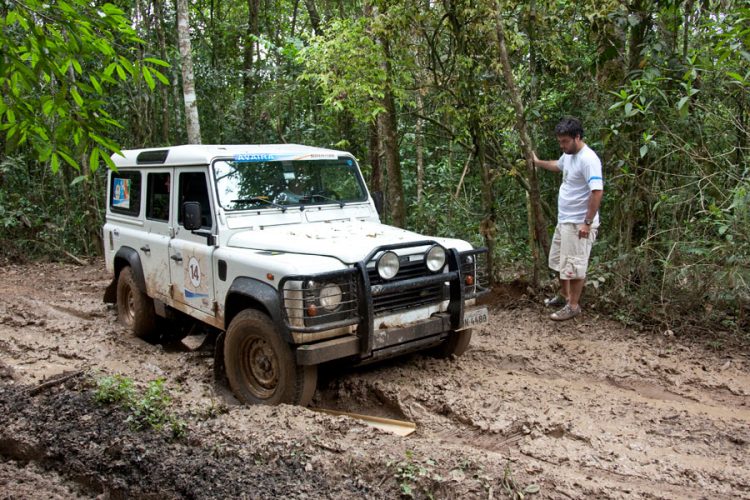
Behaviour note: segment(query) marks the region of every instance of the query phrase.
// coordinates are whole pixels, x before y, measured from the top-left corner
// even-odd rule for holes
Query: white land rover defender
[[[340,359],[356,365],[430,347],[442,355],[463,354],[471,339],[470,327],[488,321],[487,308],[474,305],[478,296],[486,291],[485,252],[462,240],[427,237],[380,223],[374,199],[369,195],[355,159],[346,152],[289,144],[285,145],[188,145],[157,149],[131,150],[111,156],[118,170],[108,172],[106,222],[103,229],[107,270],[115,277],[105,293],[105,301],[117,304],[118,318],[139,338],[155,333],[163,325],[161,318],[193,318],[217,329],[216,364],[223,367],[233,393],[244,403],[309,403],[315,391],[318,364]]]

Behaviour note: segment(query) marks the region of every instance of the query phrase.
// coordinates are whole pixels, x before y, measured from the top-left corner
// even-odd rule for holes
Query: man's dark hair
[[[555,127],[555,134],[558,136],[568,136],[575,139],[577,137],[583,138],[584,132],[581,121],[573,117],[563,117]]]

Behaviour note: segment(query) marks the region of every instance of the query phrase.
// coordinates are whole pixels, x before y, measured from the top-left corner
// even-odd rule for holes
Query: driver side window
[[[202,216],[201,217],[201,225],[202,229],[212,229],[212,224],[211,207],[208,192],[207,180],[204,172],[181,172],[178,179],[179,185],[179,191],[178,223],[182,226],[184,218],[183,208],[184,202],[191,201],[199,202],[201,205]]]

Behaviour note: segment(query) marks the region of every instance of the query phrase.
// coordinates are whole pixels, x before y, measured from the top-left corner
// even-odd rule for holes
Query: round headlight
[[[341,305],[342,299],[342,290],[338,285],[331,283],[327,283],[321,288],[319,294],[319,305],[328,311],[334,311]]]
[[[391,279],[397,275],[400,266],[398,257],[394,252],[388,251],[381,255],[377,262],[376,267],[379,275],[382,279],[387,280]]]
[[[426,265],[430,271],[435,272],[442,270],[445,265],[446,260],[446,256],[445,249],[439,245],[433,245],[429,250],[426,255],[425,260]]]

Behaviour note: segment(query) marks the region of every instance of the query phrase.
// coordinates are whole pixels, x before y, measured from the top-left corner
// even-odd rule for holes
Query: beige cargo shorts
[[[597,236],[598,226],[592,226],[588,238],[578,238],[578,223],[557,223],[549,254],[549,267],[559,273],[560,279],[564,280],[585,279],[590,253]]]

